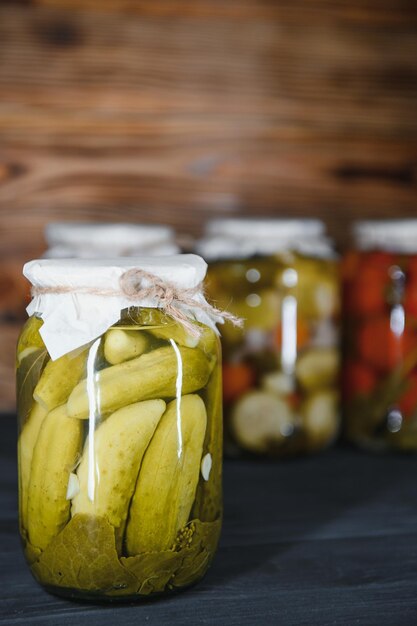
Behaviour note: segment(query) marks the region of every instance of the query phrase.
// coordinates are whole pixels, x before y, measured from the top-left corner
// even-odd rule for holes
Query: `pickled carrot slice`
[[[250,366],[244,363],[238,364],[223,364],[223,395],[225,402],[229,402],[233,401],[239,397],[253,386],[255,381],[255,375]]]

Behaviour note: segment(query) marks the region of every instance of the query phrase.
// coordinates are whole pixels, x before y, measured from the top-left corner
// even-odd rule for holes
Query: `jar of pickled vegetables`
[[[325,236],[324,225],[318,220],[271,220],[229,219],[208,223],[207,236],[198,244],[198,250],[209,262],[207,290],[210,297],[215,303],[230,310],[244,320],[244,329],[225,327],[222,333],[225,428],[225,449],[231,455],[244,451],[261,455],[284,456],[321,450],[333,442],[339,430],[339,325],[340,309],[338,263],[329,240]]]
[[[364,447],[376,450],[394,449],[401,450],[417,450],[417,220],[359,221],[354,227],[355,250],[345,255],[343,266],[344,298],[346,315],[345,356],[343,379],[346,435],[352,441]]]
[[[99,258],[109,256],[119,257],[126,256],[177,254],[179,250],[173,229],[167,226],[151,224],[83,222],[51,222],[46,226],[45,233],[48,248],[44,255],[45,258]]]
[[[222,512],[222,417],[220,352],[215,322],[222,318],[208,306],[199,287],[207,268],[203,260],[191,254],[166,257],[101,261],[85,260],[43,260],[26,263],[24,273],[34,286],[29,319],[18,342],[17,361],[19,491],[20,529],[27,561],[35,578],[50,592],[75,598],[129,601],[182,589],[201,579],[214,557],[220,533]]]

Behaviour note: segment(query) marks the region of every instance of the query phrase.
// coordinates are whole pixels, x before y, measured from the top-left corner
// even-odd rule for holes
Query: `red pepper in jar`
[[[367,395],[372,393],[377,383],[377,375],[373,369],[364,363],[351,361],[351,362],[346,364],[344,371],[344,396],[347,401],[358,395]]]
[[[417,219],[393,220],[366,220],[355,223],[353,231],[356,250],[347,256],[345,274],[346,313],[345,326],[345,353],[347,358],[344,367],[345,432],[348,438],[362,446],[377,450],[390,449],[417,450]]]
[[[359,317],[382,314],[387,308],[387,293],[390,283],[390,276],[389,272],[390,268],[395,262],[393,255],[382,253],[370,253],[356,265],[356,272],[349,290],[348,307],[349,311]]]
[[[389,315],[375,317],[363,322],[358,331],[358,352],[362,360],[370,366],[381,372],[387,373],[397,366],[401,364],[405,356],[413,349],[417,347],[417,334],[413,333],[409,328],[404,328],[403,333],[397,334],[392,330]]]

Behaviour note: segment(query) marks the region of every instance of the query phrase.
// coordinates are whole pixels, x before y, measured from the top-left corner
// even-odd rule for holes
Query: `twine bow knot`
[[[53,287],[32,287],[32,296],[36,296],[49,293],[55,294],[74,293],[84,293],[94,295],[112,297],[124,297],[132,301],[147,300],[155,300],[160,308],[168,315],[183,326],[190,335],[195,338],[200,337],[201,333],[199,326],[192,321],[190,314],[185,313],[184,309],[198,309],[213,317],[217,317],[224,321],[229,321],[234,325],[239,327],[243,326],[243,320],[226,311],[222,311],[202,299],[197,299],[196,294],[203,294],[203,287],[202,283],[192,288],[182,288],[154,274],[138,268],[132,268],[124,272],[119,279],[119,289],[102,289],[98,288],[57,286]]]

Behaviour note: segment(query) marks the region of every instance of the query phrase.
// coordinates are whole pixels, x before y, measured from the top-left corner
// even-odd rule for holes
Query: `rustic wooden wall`
[[[12,408],[12,348],[20,322],[26,287],[18,278],[23,261],[43,251],[43,226],[51,219],[85,219],[169,222],[182,231],[197,234],[206,218],[221,215],[258,214],[324,217],[340,245],[346,241],[346,227],[353,218],[416,215],[417,143],[417,5],[415,1],[381,0],[36,0],[5,2],[0,3],[0,300],[2,351],[0,358],[0,408]]]

